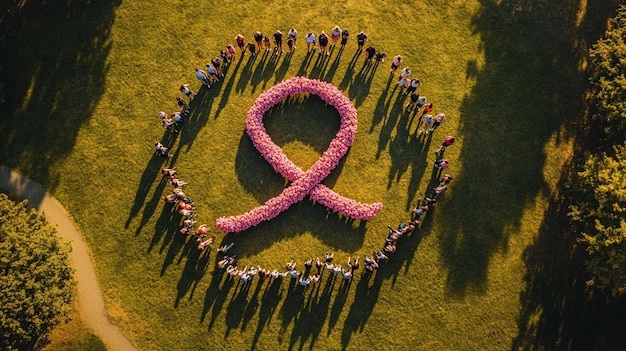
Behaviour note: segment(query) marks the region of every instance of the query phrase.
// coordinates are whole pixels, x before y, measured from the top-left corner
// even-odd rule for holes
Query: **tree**
[[[40,338],[47,336],[57,324],[65,320],[70,309],[70,304],[74,296],[75,282],[72,269],[69,264],[69,254],[71,247],[67,244],[60,243],[55,227],[46,224],[44,216],[38,213],[25,201],[18,203],[11,200],[4,194],[0,194],[0,350],[25,350],[32,349]]]
[[[571,218],[582,225],[583,231],[580,241],[586,244],[586,249],[589,255],[586,262],[589,270],[592,274],[592,278],[589,283],[600,288],[610,288],[614,296],[626,291],[626,147],[618,145],[615,149],[615,156],[609,156],[605,154],[593,155],[588,157],[583,170],[575,175],[574,181],[577,200],[570,208],[570,214]]]
[[[621,6],[618,10],[616,16],[612,18],[603,39],[594,44],[590,52],[590,81],[594,89],[594,104],[600,111],[594,115],[594,119],[602,123],[606,128],[608,139],[613,141],[612,137],[619,136],[623,142],[623,134],[626,129],[626,14],[626,6]]]
[[[588,283],[597,287],[610,289],[614,296],[626,292],[626,149],[625,143],[626,120],[626,6],[621,6],[611,21],[603,39],[599,40],[590,51],[590,80],[593,90],[593,108],[596,112],[593,117],[593,122],[602,129],[599,138],[595,138],[595,150],[584,158],[581,165],[582,171],[574,174],[572,181],[572,195],[569,216],[583,228],[579,241],[586,245],[587,257],[586,264],[592,276]]]

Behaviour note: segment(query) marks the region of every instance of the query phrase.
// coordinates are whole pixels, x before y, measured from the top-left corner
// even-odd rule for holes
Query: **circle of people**
[[[297,270],[297,262],[293,258],[285,264],[284,269],[267,269],[254,265],[238,268],[236,256],[229,253],[236,243],[232,242],[217,248],[220,257],[215,266],[232,278],[238,277],[245,283],[249,283],[257,275],[262,279],[281,279],[289,277],[297,280],[301,286],[308,286],[319,281],[325,269],[346,280],[350,280],[361,265],[359,256],[353,260],[350,256],[344,266],[334,261],[334,253],[326,252],[322,261],[319,257],[306,259],[301,270]],[[405,236],[413,232],[419,225],[422,217],[436,205],[438,197],[446,191],[453,177],[443,172],[449,165],[449,161],[442,158],[445,149],[453,144],[456,139],[452,136],[447,136],[435,152],[438,156],[434,164],[438,185],[432,189],[432,195],[418,199],[418,203],[406,225],[401,220],[397,228],[387,225],[388,233],[382,248],[369,255],[365,255],[363,261],[364,274],[372,274],[397,251],[397,243]],[[193,237],[199,251],[208,252],[217,236],[209,235],[210,229],[205,223],[196,227],[197,212],[193,202],[183,190],[188,183],[179,179],[177,167],[161,168],[162,175],[173,187],[173,191],[164,197],[165,203],[173,205],[172,211],[177,211],[181,218],[180,234]],[[402,95],[409,96],[409,101],[405,108],[406,113],[415,113],[422,109],[417,125],[416,134],[425,135],[432,133],[447,119],[444,113],[432,117],[433,105],[417,92],[421,84],[419,78],[410,79],[411,69],[407,66],[401,69],[397,85],[402,89]],[[206,65],[206,70],[195,67],[195,75],[202,85],[208,88],[217,83],[225,76],[225,70],[236,58],[236,46],[228,45]],[[234,44],[241,50],[241,56],[245,56],[248,52],[254,57],[264,50],[266,54],[280,55],[284,52],[283,45],[283,33],[278,30],[272,35],[274,46],[272,47],[270,38],[258,31],[252,35],[254,42],[247,43],[243,35],[237,34],[234,39]],[[319,49],[319,55],[331,56],[332,51],[328,47],[334,48],[338,43],[344,48],[350,36],[349,31],[335,26],[328,36],[323,30],[317,37],[311,30],[306,34],[307,55]],[[175,97],[179,109],[169,115],[163,111],[159,112],[162,127],[174,134],[178,133],[191,111],[188,103],[182,97]],[[383,62],[387,55],[370,45],[365,50],[365,65]],[[286,43],[289,55],[297,48],[298,32],[292,27],[288,32]],[[155,155],[167,159],[173,156],[165,145],[159,141],[154,141]],[[180,85],[180,92],[189,99],[190,104],[196,94],[188,83]],[[359,55],[368,40],[368,35],[361,31],[356,36]],[[390,73],[392,77],[402,64],[402,57],[397,55],[392,58]],[[311,270],[314,264],[317,271]]]

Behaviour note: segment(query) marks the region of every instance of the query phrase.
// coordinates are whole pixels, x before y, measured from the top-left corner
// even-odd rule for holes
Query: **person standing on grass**
[[[394,74],[398,67],[401,65],[402,61],[401,55],[395,55],[393,59],[391,65],[391,74]]]
[[[243,55],[244,53],[245,55],[245,37],[238,33],[234,39],[236,43],[236,44],[241,50]]]
[[[327,47],[329,39],[325,32],[323,31],[322,31],[319,36],[318,38],[320,49],[320,54],[321,54],[325,53],[327,56],[331,53],[327,51]]]
[[[445,159],[437,159],[434,164],[434,168],[441,170],[446,169],[449,167],[449,161]]]
[[[235,51],[234,46],[230,45],[228,45],[227,48],[228,58],[228,62],[229,64],[233,62],[235,58]]]
[[[218,73],[217,75],[217,70],[211,63],[207,63],[206,66],[208,76],[211,83],[214,84],[215,82],[219,82]]]
[[[424,117],[424,124],[422,128],[418,130],[418,134],[427,134],[429,133],[429,129],[432,127],[434,120],[434,118],[429,114]]]
[[[224,75],[221,68],[221,62],[220,58],[221,57],[215,56],[211,61],[212,66],[214,67],[218,76],[224,77]],[[206,72],[209,73],[211,72]]]
[[[451,146],[455,141],[455,138],[452,136],[447,136],[442,143],[440,148],[434,152],[437,154],[440,153],[443,153],[447,147]]]
[[[195,94],[190,88],[190,85],[188,84],[182,84],[180,87],[180,91],[186,96],[189,98],[189,99],[191,103],[192,98],[196,96],[196,92]]]
[[[408,78],[411,74],[411,69],[407,66],[402,69],[400,73],[400,78],[398,79]]]
[[[188,106],[188,105],[182,98],[178,97],[176,97],[177,105],[179,106],[181,114],[187,111],[189,107]],[[165,112],[163,112],[163,115],[165,115]]]
[[[227,67],[229,63],[229,55],[227,51],[226,50],[222,50],[221,49],[220,54],[223,64],[224,67]]]
[[[387,56],[383,51],[377,51],[375,55],[375,59],[377,64],[383,62]]]
[[[444,176],[439,180],[440,184],[440,186],[442,186],[450,184],[452,180],[452,176],[449,174],[444,174]]]
[[[294,41],[290,36],[287,40],[288,52],[289,53],[293,52],[294,48],[295,49]]]
[[[349,31],[344,29],[341,33],[341,48],[345,48],[345,44],[346,45],[349,38]]]
[[[430,114],[433,110],[434,107],[432,103],[428,103],[424,105],[424,109],[421,116],[420,115],[420,119],[425,115]],[[424,97],[424,103],[426,103],[426,99]]]
[[[248,43],[247,48],[250,52],[252,57],[255,57],[257,55],[256,52],[256,45],[253,43]]]
[[[293,49],[297,48],[296,47],[298,33],[296,29],[295,31],[295,28],[291,28],[289,32],[288,33],[288,39],[291,39],[292,41]],[[292,50],[291,48],[290,50]]]
[[[195,75],[200,82],[210,88],[209,79],[207,73],[199,68],[195,68]]]
[[[440,113],[442,114],[438,114],[435,118],[433,125],[430,130],[432,132],[434,132],[441,124],[442,123],[446,121],[446,117],[444,113]]]
[[[412,93],[416,91],[420,86],[420,80],[417,78],[413,78],[410,82],[410,84],[408,88],[407,89],[407,93]]]
[[[365,51],[366,55],[365,56],[365,60],[367,63],[371,63],[373,58],[374,58],[376,53],[376,49],[372,46],[371,45],[367,47]]]
[[[267,52],[271,51],[271,41],[269,37],[268,36],[264,36],[263,39],[264,46]]]
[[[421,219],[421,216],[425,214],[428,210],[429,209],[428,206],[424,205],[423,205],[412,209],[413,214],[412,219],[412,221],[417,221],[419,224],[419,220]]]
[[[310,52],[311,50],[315,50],[316,42],[316,38],[315,34],[311,31],[309,31],[306,36],[305,38],[307,45],[307,52]]]
[[[362,31],[358,33],[356,37],[357,37],[357,41],[358,47],[357,51],[361,51],[364,45],[368,38],[367,34],[366,34]]]
[[[259,31],[256,31],[253,35],[253,37],[255,41],[259,51],[263,50],[262,49],[263,34]]]
[[[425,96],[420,96],[419,100],[418,98],[417,107],[418,109],[425,105],[427,102],[427,100]],[[432,111],[432,107],[431,109],[430,111]],[[432,106],[432,104],[430,105]]]
[[[406,107],[406,111],[409,112],[415,107],[417,102],[419,99],[419,94],[416,92],[412,92],[410,96],[410,100]]]
[[[281,54],[282,53],[285,51],[282,49],[283,33],[279,30],[277,30],[273,35],[275,44],[275,48],[274,48],[276,55],[279,55],[279,49]]]
[[[406,89],[407,90],[410,84],[410,83],[409,79],[405,77],[406,78],[402,78],[398,81],[397,85],[400,85],[402,90],[402,95],[406,95],[407,93]]]
[[[330,37],[332,42],[332,46],[335,47],[337,42],[341,36],[342,31],[341,31],[340,27],[336,25],[332,30],[331,32],[331,36]]]

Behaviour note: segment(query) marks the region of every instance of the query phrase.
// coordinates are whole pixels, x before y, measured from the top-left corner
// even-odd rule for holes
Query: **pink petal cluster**
[[[293,77],[274,86],[260,95],[249,110],[246,122],[247,132],[256,148],[278,173],[293,182],[277,196],[270,199],[264,204],[238,216],[222,217],[217,219],[216,226],[225,232],[239,232],[275,217],[293,204],[302,200],[308,194],[312,199],[345,216],[356,219],[369,220],[382,209],[382,203],[363,204],[340,195],[321,183],[338,164],[340,160],[347,152],[355,137],[357,129],[357,112],[349,98],[345,97],[339,89],[327,82],[300,77]],[[310,169],[305,172],[288,158],[280,147],[273,142],[267,133],[263,123],[263,117],[268,110],[288,96],[306,93],[317,95],[338,111],[341,118],[341,124],[338,132],[327,149]]]

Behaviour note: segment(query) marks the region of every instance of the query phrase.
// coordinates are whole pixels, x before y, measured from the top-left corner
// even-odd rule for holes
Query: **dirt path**
[[[104,301],[97,279],[96,274],[85,240],[77,229],[62,205],[54,198],[40,185],[22,176],[16,172],[0,166],[0,187],[21,198],[26,199],[38,210],[44,212],[48,222],[57,226],[58,234],[66,241],[71,242],[72,250],[70,257],[71,263],[74,268],[77,281],[77,295],[80,314],[84,320],[112,351],[138,350],[130,342],[109,319],[105,308]]]

